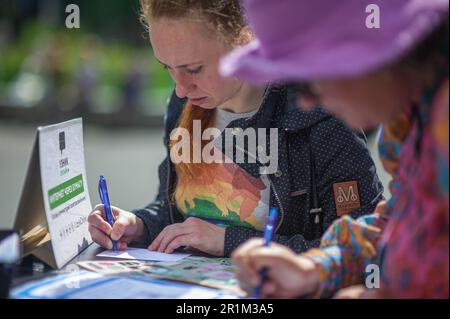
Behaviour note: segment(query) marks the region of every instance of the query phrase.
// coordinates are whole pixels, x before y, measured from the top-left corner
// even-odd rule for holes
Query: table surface
[[[46,265],[37,258],[31,255],[26,257],[21,264],[21,265],[16,268],[12,279],[11,288],[24,284],[28,282],[56,275],[70,272],[74,272],[74,266],[79,267],[80,272],[83,269],[76,265],[78,263],[76,262],[94,260],[118,260],[115,258],[99,257],[95,256],[106,249],[95,243],[91,243],[83,252],[73,259],[65,266],[61,269],[55,270]],[[192,255],[207,257],[215,257],[209,255],[196,253]],[[158,280],[164,280],[163,278]],[[196,284],[190,284],[194,286]]]
[[[18,286],[27,282],[63,273],[72,272],[77,262],[93,260],[118,260],[113,258],[96,257],[97,254],[105,250],[106,249],[95,243],[92,243],[80,254],[73,259],[64,267],[58,270],[51,269],[37,258],[33,256],[27,256],[21,264],[15,269],[12,281],[12,287]]]

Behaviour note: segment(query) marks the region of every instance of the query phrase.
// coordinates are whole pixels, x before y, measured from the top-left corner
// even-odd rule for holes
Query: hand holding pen
[[[144,242],[146,239],[146,230],[142,220],[132,213],[116,207],[112,206],[109,200],[108,192],[105,179],[102,175],[99,180],[99,193],[102,204],[97,205],[89,214],[88,219],[88,229],[94,242],[108,249],[114,249],[125,250],[128,244],[135,242]]]
[[[246,291],[248,295],[257,298],[292,298],[316,296],[320,287],[320,278],[318,269],[315,263],[309,258],[305,256],[297,254],[286,246],[272,242],[269,247],[268,240],[270,233],[275,229],[269,230],[269,222],[265,233],[265,239],[259,238],[254,238],[249,240],[237,248],[232,255],[232,261],[237,265],[236,276],[242,289]]]

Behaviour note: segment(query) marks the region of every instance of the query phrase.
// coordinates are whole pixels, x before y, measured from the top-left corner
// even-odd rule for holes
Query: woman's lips
[[[204,97],[200,98],[192,98],[188,99],[194,104],[197,105],[203,103],[207,98],[208,97]]]

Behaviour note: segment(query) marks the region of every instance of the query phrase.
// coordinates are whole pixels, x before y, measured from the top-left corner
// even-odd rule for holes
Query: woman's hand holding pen
[[[218,256],[224,256],[224,247],[225,229],[195,217],[189,217],[182,223],[173,224],[165,227],[155,239],[148,248],[149,250],[170,253],[182,246],[186,246],[192,249],[198,250],[211,255]]]
[[[115,222],[112,227],[105,219],[104,208],[102,204],[98,204],[88,216],[89,231],[94,242],[108,249],[113,249],[112,240],[117,240],[119,250],[124,250],[129,243],[139,241],[140,238],[145,230],[142,220],[130,212],[111,206]]]
[[[260,283],[260,272],[263,268],[267,268],[266,279],[262,287],[262,297],[267,298],[295,298],[315,294],[319,286],[319,275],[314,262],[308,258],[296,254],[287,247],[275,243],[271,243],[268,247],[263,247],[263,240],[254,238],[248,241],[236,249],[232,255],[232,260],[237,264],[238,268],[236,274],[241,286],[247,293],[251,295],[253,291]]]

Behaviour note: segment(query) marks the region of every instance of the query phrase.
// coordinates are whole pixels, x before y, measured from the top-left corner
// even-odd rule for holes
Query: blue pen
[[[269,214],[268,220],[266,224],[264,235],[264,241],[263,245],[267,247],[272,239],[276,227],[278,215],[278,210],[275,208],[271,208]],[[263,268],[260,272],[260,281],[259,285],[255,288],[253,296],[253,298],[258,299],[260,298],[262,287],[264,283],[267,273],[267,268]]]
[[[104,206],[104,210],[107,222],[113,227],[114,221],[108,194],[107,186],[105,178],[101,175],[99,179],[99,183],[98,187],[100,198]],[[113,240],[112,241],[113,245],[113,249],[116,253],[117,249],[117,241]]]

